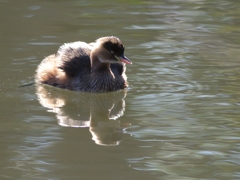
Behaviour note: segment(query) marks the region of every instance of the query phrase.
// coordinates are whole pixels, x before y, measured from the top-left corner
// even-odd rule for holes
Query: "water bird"
[[[108,92],[117,91],[128,87],[127,77],[125,73],[126,69],[125,64],[133,64],[124,54],[124,47],[122,41],[118,38],[114,36],[109,36],[107,37],[102,37],[96,40],[95,42],[89,43],[79,41],[70,43],[66,43],[59,47],[57,53],[49,56],[42,60],[42,61],[38,66],[36,71],[35,80],[36,83],[41,83],[46,84],[60,88],[79,91],[90,92]]]

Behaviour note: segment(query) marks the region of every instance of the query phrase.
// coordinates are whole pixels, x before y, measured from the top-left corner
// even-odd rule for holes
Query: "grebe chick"
[[[63,44],[58,50],[59,51],[55,54],[47,57],[39,64],[37,69],[35,78],[37,83],[42,83],[50,85],[61,88],[72,90],[90,92],[108,92],[117,91],[125,88],[128,86],[126,74],[125,73],[126,69],[125,64],[133,64],[128,58],[124,56],[124,47],[121,41],[116,37],[112,36],[110,37],[103,37],[98,39],[94,42],[89,44],[81,41]]]

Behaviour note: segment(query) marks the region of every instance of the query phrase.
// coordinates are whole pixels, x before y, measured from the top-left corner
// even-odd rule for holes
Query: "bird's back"
[[[91,45],[84,42],[83,42],[77,41],[79,42],[67,43],[66,43],[60,47],[58,51],[56,56],[59,57],[60,61],[59,68],[63,70],[68,76],[72,77],[83,74],[84,75],[85,75],[91,72],[90,52],[91,52],[92,47]]]
[[[77,83],[76,80],[80,81],[79,77],[83,79],[90,76],[91,71],[90,54],[92,46],[86,43],[78,41],[80,42],[66,43],[59,48],[56,55],[51,55],[45,58],[39,65],[36,71],[36,81],[39,82],[51,85],[62,88],[70,89],[74,90],[76,88],[75,85]]]

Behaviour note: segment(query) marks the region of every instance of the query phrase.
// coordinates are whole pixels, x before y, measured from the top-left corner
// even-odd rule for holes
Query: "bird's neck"
[[[98,52],[94,52],[92,51],[90,55],[91,63],[91,69],[92,73],[103,72],[111,72],[110,65],[110,63],[102,63],[100,60],[95,54],[98,54]]]

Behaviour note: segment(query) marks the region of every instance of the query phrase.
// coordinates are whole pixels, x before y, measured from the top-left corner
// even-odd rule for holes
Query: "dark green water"
[[[75,179],[126,180],[130,179],[193,180],[231,180],[240,179],[240,63],[239,59],[240,39],[240,2],[231,0],[207,1],[203,0],[187,1],[182,0],[146,1],[82,1],[72,0],[68,1],[38,0],[0,0],[0,52],[1,56],[0,87],[0,104],[1,108],[0,129],[0,158],[0,179],[47,179],[52,180]],[[29,86],[18,88],[18,86],[32,81],[37,66],[43,58],[56,52],[59,46],[65,42],[80,41],[92,42],[101,36],[117,35],[126,45],[125,55],[133,61],[133,65],[127,65],[127,71],[130,87],[128,91],[106,94],[91,94],[62,90],[46,86]]]

